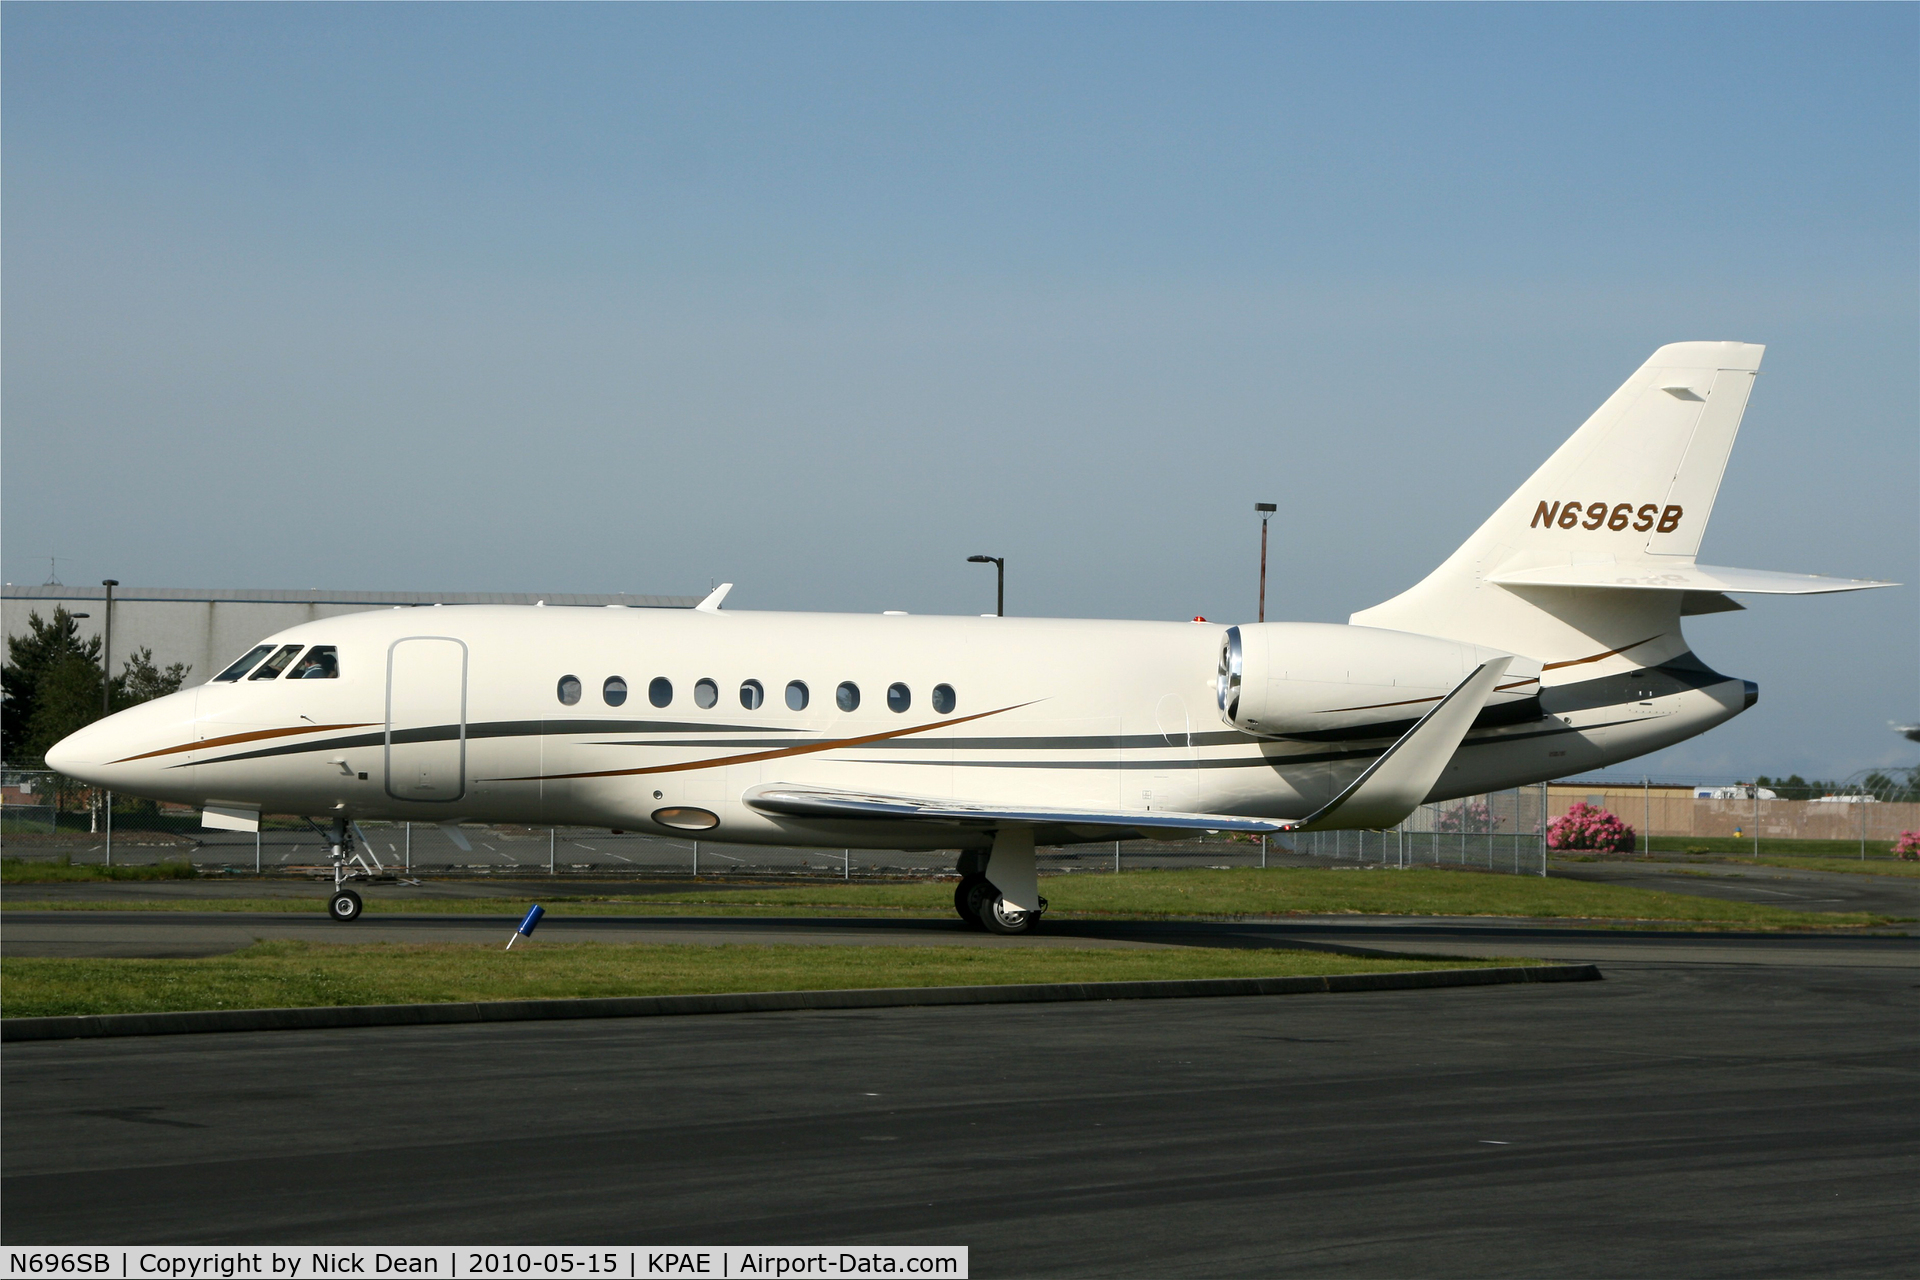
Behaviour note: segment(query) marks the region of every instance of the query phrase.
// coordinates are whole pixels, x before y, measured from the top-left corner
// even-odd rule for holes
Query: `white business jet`
[[[1729,593],[1812,594],[1892,584],[1698,565],[1695,558],[1764,349],[1736,342],[1663,346],[1444,563],[1413,588],[1336,626],[723,612],[724,586],[696,608],[429,607],[355,614],[301,625],[270,637],[207,683],[118,713],[67,738],[47,755],[51,767],[98,787],[202,807],[208,827],[254,830],[263,811],[331,819],[337,920],[356,919],[363,904],[348,883],[369,870],[354,849],[359,819],[441,822],[457,841],[460,821],[589,825],[746,843],[959,850],[956,909],[964,920],[1001,934],[1026,931],[1042,912],[1034,846],[1187,833],[1391,827],[1424,803],[1525,784],[1616,763],[1702,733],[1754,704],[1757,686],[1708,668],[1682,638],[1684,616],[1739,609]]]

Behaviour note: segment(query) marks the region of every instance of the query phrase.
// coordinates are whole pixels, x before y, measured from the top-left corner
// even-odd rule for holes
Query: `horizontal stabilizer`
[[[1843,592],[1899,585],[1891,582],[1700,565],[1689,562],[1612,562],[1571,564],[1494,572],[1487,580],[1503,586],[1593,588],[1791,595]]]
[[[1005,823],[1071,827],[1088,838],[1117,838],[1105,832],[1142,832],[1173,829],[1268,833],[1280,832],[1285,825],[1275,821],[1219,815],[1156,811],[1094,810],[1021,805],[1003,806],[770,784],[750,788],[742,799],[750,807],[763,812],[813,819],[880,819],[921,821],[952,825],[996,826]]]
[[[1287,824],[1289,830],[1342,829],[1382,829],[1394,826],[1411,814],[1432,790],[1512,660],[1506,656],[1482,664],[1429,711],[1334,800],[1300,822]]]

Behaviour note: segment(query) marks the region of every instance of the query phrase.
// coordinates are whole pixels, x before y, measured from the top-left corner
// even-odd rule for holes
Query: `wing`
[[[1364,771],[1345,791],[1307,818],[1287,825],[1290,830],[1346,829],[1384,829],[1402,822],[1421,804],[1434,787],[1512,660],[1504,656],[1480,665]]]
[[[1171,831],[1224,831],[1274,834],[1287,828],[1285,822],[1235,816],[1157,811],[1099,810],[1022,805],[1002,806],[776,784],[754,786],[742,796],[745,803],[756,810],[785,816],[840,821],[852,819],[903,821],[989,829],[1010,825],[1066,829],[1072,838],[1088,840],[1136,838]]]
[[[804,819],[932,824],[983,831],[1011,825],[1036,828],[1036,836],[1049,843],[1137,838],[1174,831],[1216,831],[1274,833],[1305,829],[1384,828],[1404,820],[1429,794],[1512,658],[1502,657],[1481,665],[1435,706],[1333,800],[1302,820],[1281,820],[1167,811],[1097,810],[1022,805],[1006,806],[776,784],[754,786],[742,796],[747,805],[763,812]]]

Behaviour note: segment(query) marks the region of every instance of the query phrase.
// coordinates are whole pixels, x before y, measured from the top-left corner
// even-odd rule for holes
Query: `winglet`
[[[1432,789],[1512,660],[1503,656],[1484,663],[1443,698],[1336,798],[1298,823],[1288,825],[1288,830],[1388,828],[1402,821],[1418,807]]]
[[[695,611],[710,613],[718,613],[724,599],[733,587],[733,583],[722,583],[695,607]]]

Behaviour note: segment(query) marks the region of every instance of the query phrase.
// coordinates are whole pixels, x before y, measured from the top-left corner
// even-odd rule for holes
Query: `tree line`
[[[31,612],[26,634],[8,637],[8,658],[0,674],[0,755],[11,768],[41,768],[48,749],[70,734],[103,717],[103,672],[101,638],[80,639],[77,620],[63,607],[56,607],[50,622]],[[180,690],[192,667],[178,662],[161,671],[154,662],[151,649],[143,647],[124,660],[123,667],[105,691],[113,712]]]
[[[1901,770],[1896,768],[1889,771],[1872,771],[1861,777],[1843,782],[1804,779],[1796,773],[1784,778],[1773,778],[1761,774],[1754,780],[1757,786],[1772,790],[1780,799],[1806,801],[1834,795],[1869,795],[1884,802],[1920,802],[1920,768]]]

